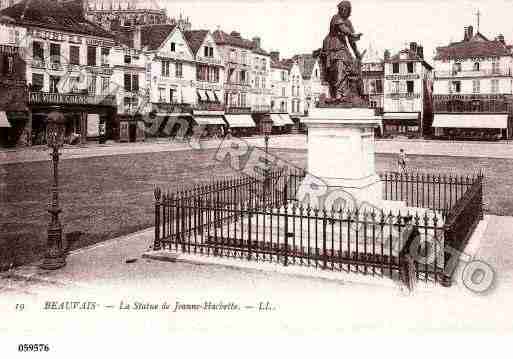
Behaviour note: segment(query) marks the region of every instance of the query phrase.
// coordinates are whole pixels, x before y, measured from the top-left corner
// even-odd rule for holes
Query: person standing
[[[401,148],[400,151],[398,158],[398,165],[401,173],[406,173],[406,168],[407,162],[406,153],[403,151],[405,150]]]

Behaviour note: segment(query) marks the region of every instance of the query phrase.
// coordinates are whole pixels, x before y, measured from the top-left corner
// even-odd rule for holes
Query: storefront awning
[[[199,90],[198,92],[197,90],[197,94],[200,101],[208,101],[208,97],[207,99],[206,94],[204,91]]]
[[[0,111],[0,128],[10,128],[11,126],[7,118],[5,111]]]
[[[279,114],[280,117],[282,121],[283,125],[294,125],[294,123],[290,117],[289,114]]]
[[[287,123],[284,123],[280,114],[270,114],[271,119],[273,123],[273,126],[283,126]]]
[[[434,116],[433,127],[444,128],[483,128],[506,129],[508,116],[507,114],[435,114]]]
[[[231,128],[242,128],[255,127],[255,124],[253,120],[250,115],[246,114],[241,114],[237,115],[225,115],[225,118]]]
[[[419,113],[417,112],[388,112],[390,113],[385,113],[383,117],[384,120],[418,120],[419,118]]]
[[[222,117],[220,116],[194,116],[194,120],[197,124],[202,125],[225,125],[225,123]]]
[[[210,91],[208,90],[206,91],[205,91],[207,96],[208,96],[209,101],[212,102],[217,102],[216,98],[213,92],[214,91]]]

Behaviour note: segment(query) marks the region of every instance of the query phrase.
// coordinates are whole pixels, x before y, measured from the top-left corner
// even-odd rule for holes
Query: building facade
[[[27,129],[28,115],[28,110],[27,103],[28,95],[26,83],[26,64],[24,59],[27,48],[27,44],[24,40],[26,33],[25,29],[12,24],[0,24],[0,147],[9,147],[18,145],[22,146],[30,143],[30,129]]]
[[[226,119],[231,130],[243,135],[249,135],[261,131],[261,121],[269,115],[271,99],[271,83],[270,55],[260,48],[260,41],[258,37],[251,40],[243,38],[239,32],[233,31],[229,34],[221,30],[216,30],[213,34],[214,39],[221,54],[225,65],[224,92],[224,99],[226,107]]]
[[[315,107],[319,103],[320,97],[328,95],[328,89],[327,85],[323,83],[322,78],[321,69],[318,57],[315,57],[311,54],[301,54],[293,57],[293,58],[300,68],[304,90],[305,105],[304,106],[304,112],[307,113],[309,108]]]
[[[113,72],[108,91],[115,97],[116,109],[116,115],[107,125],[107,138],[124,142],[132,142],[143,141],[145,138],[145,127],[144,118],[149,115],[150,109],[150,82],[146,70],[146,65],[148,61],[147,55],[138,48],[134,48],[118,41],[110,53],[110,62]],[[138,31],[132,35],[139,36]],[[135,38],[133,42],[138,42]]]
[[[370,108],[376,108],[378,113],[382,114],[384,106],[384,92],[383,87],[385,74],[384,69],[384,62],[383,58],[380,58],[377,52],[372,49],[370,46],[362,60],[362,76],[364,87],[364,93],[368,100]]]
[[[23,0],[0,0],[0,10],[2,10],[6,8],[10,7],[16,4],[17,3],[21,2]]]
[[[280,53],[274,50],[271,54],[271,88],[272,92],[271,99],[271,112],[278,113],[288,113],[289,111],[291,88],[289,75],[291,66],[290,61],[280,60]]]
[[[472,25],[464,28],[464,36],[463,41],[452,43],[447,46],[437,48],[435,60],[434,99],[434,110],[433,135],[439,138],[484,139],[498,139],[511,138],[511,112],[513,73],[513,57],[511,46],[506,44],[503,35],[498,35],[495,39],[490,40],[477,31],[474,35]]]
[[[250,78],[251,78],[250,101],[252,112],[258,114],[268,114],[270,111],[272,93],[271,84],[271,58],[270,54],[262,49],[261,44],[261,39],[257,37],[253,37],[253,43],[254,45],[251,52],[252,60],[252,66]]]
[[[28,144],[44,144],[46,140],[46,121],[48,113],[55,110],[63,111],[66,121],[66,136],[68,140],[84,142],[89,138],[97,138],[104,129],[104,125],[114,114],[116,110],[115,99],[107,89],[114,71],[109,62],[110,52],[115,44],[113,36],[85,19],[82,1],[59,2],[47,0],[25,0],[1,11],[0,15],[5,15],[4,19],[21,28],[26,32],[24,39],[26,46],[23,59],[26,64],[25,79],[29,88],[28,99],[29,118],[26,123]]]
[[[424,60],[423,47],[413,41],[408,48],[402,50],[395,55],[384,59],[385,66],[384,103],[383,127],[385,136],[392,136],[399,135],[411,137],[421,137],[427,128],[430,128],[432,120],[432,66]]]

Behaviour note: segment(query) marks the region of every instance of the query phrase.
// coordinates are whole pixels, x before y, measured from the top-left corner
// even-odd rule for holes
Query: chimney
[[[87,18],[89,8],[88,5],[88,0],[57,0],[57,2],[71,10],[73,14],[78,14],[80,17],[88,19]]]
[[[469,41],[473,36],[473,26],[470,25],[470,26],[465,27],[464,30],[465,32],[464,41]]]
[[[415,42],[410,42],[410,51],[415,54],[417,53],[417,43]]]
[[[252,40],[256,48],[259,49],[261,48],[261,41],[260,37],[253,37],[253,39]]]
[[[420,44],[417,48],[417,53],[419,57],[419,58],[424,59],[423,46],[420,46]]]
[[[271,59],[274,61],[278,62],[280,59],[280,52],[278,51],[271,51],[270,54]]]
[[[502,44],[506,44],[505,43],[504,35],[503,34],[499,34],[496,39],[498,41],[502,43]]]
[[[384,52],[384,60],[386,61],[390,59],[390,52],[387,48]]]
[[[133,32],[133,48],[137,50],[141,50],[141,26],[139,25],[137,26],[135,26],[135,28]]]

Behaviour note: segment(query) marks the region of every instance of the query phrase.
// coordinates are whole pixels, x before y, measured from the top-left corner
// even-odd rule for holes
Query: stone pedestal
[[[308,127],[308,174],[321,178],[329,190],[340,189],[352,195],[359,207],[363,201],[379,208],[383,207],[383,199],[382,184],[375,170],[375,153],[374,128],[379,126],[381,122],[379,117],[375,116],[373,109],[363,108],[315,108],[310,111],[308,118],[301,120]]]

